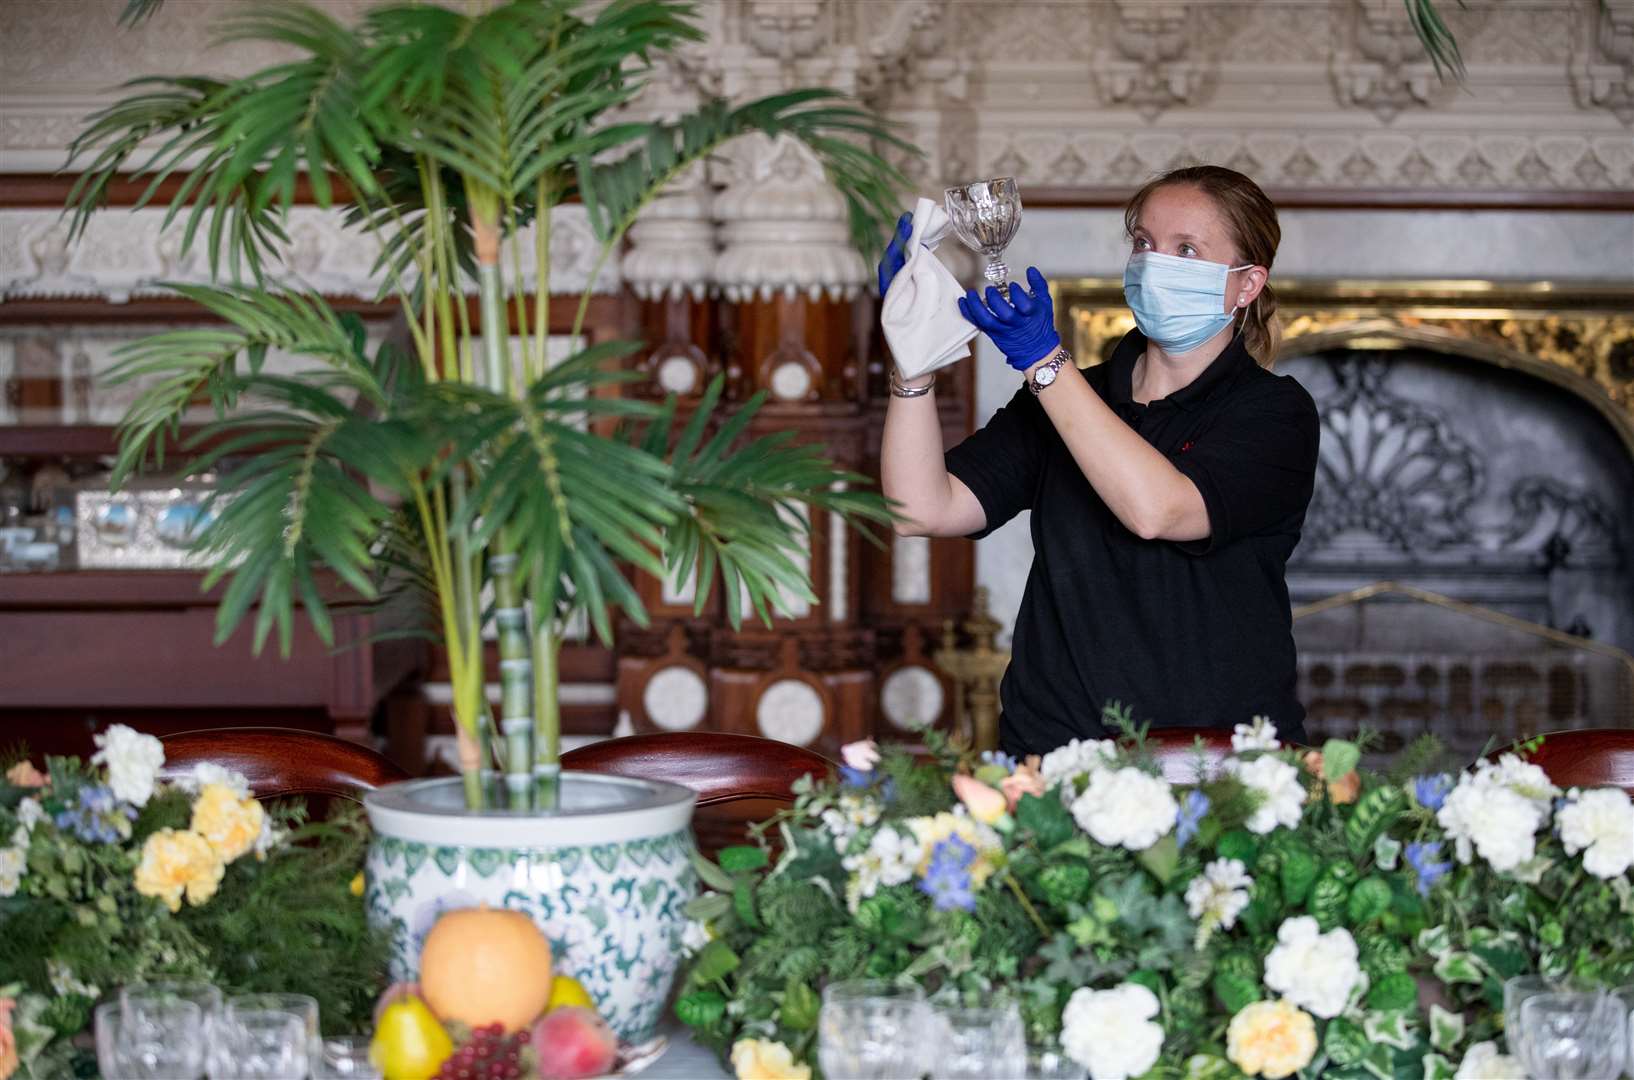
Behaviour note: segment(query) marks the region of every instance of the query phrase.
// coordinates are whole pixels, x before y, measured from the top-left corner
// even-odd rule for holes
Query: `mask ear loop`
[[[1241,334],[1246,328],[1247,316],[1250,308],[1258,300],[1257,296],[1245,304],[1234,305],[1232,312],[1232,319],[1235,327],[1238,312],[1242,312],[1243,318],[1242,326],[1236,328],[1236,333]],[[1253,268],[1258,264],[1245,264],[1241,266],[1228,267],[1228,272],[1236,272]]]

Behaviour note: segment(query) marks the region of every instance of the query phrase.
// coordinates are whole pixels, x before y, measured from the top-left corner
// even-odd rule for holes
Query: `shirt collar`
[[[1246,366],[1255,363],[1244,344],[1242,334],[1238,332],[1227,346],[1191,383],[1162,399],[1182,408],[1191,409],[1203,403],[1224,386]],[[1131,329],[1115,348],[1109,363],[1109,388],[1111,404],[1132,404],[1132,376],[1135,365],[1147,348],[1147,340],[1138,329]]]

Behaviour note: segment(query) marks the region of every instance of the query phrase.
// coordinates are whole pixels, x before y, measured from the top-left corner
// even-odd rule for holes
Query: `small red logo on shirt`
[[[1189,451],[1195,445],[1193,441],[1188,440],[1188,441],[1183,442],[1178,451],[1182,453]]]

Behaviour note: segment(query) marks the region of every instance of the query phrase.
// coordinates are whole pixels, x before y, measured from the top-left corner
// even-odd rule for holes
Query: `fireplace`
[[[1634,288],[1507,287],[1488,283],[1279,283],[1287,336],[1277,370],[1298,377],[1316,401],[1322,420],[1322,460],[1305,532],[1287,570],[1300,654],[1300,691],[1312,740],[1373,730],[1381,755],[1428,731],[1465,756],[1540,731],[1589,726],[1634,727],[1634,318]],[[1080,358],[1101,359],[1131,323],[1116,282],[1084,281],[1063,287],[1061,300]]]

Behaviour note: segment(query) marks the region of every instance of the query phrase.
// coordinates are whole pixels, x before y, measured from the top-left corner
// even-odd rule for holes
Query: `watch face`
[[[1056,379],[1058,372],[1058,368],[1053,365],[1047,365],[1039,370],[1034,376],[1034,380],[1037,385],[1041,387],[1045,387],[1051,385]]]

